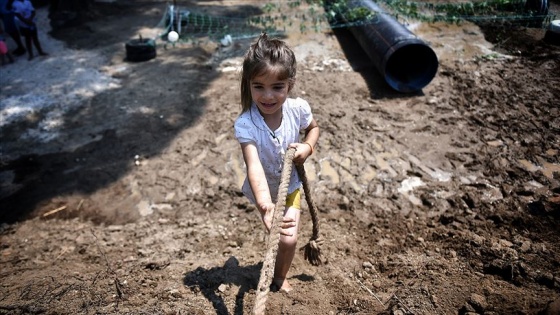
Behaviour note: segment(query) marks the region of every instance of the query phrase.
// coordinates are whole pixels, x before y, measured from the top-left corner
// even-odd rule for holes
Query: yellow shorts
[[[292,207],[297,209],[301,209],[301,194],[300,189],[296,189],[295,191],[290,194],[286,197],[286,207]]]

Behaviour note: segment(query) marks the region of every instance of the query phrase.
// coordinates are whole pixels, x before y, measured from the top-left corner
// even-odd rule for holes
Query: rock
[[[487,307],[487,302],[485,297],[481,295],[474,293],[472,293],[468,302],[477,312],[483,313],[484,311]]]
[[[225,284],[220,284],[219,288],[218,286],[218,291],[223,293],[224,292],[227,290],[228,286]]]
[[[362,268],[369,269],[373,268],[373,266],[370,262],[366,261],[365,263],[364,261],[362,265],[364,267]]]
[[[531,242],[529,241],[524,241],[520,246],[519,250],[523,253],[526,253],[530,251],[531,249]]]
[[[169,295],[174,298],[182,298],[182,296],[181,292],[177,289],[173,289],[169,290]]]
[[[508,248],[513,246],[513,243],[509,241],[504,239],[501,239],[498,241],[500,245],[504,247],[508,247]]]
[[[473,233],[472,236],[472,241],[475,245],[480,246],[484,244],[485,238],[476,234]]]
[[[452,258],[456,258],[457,256],[457,252],[454,250],[449,250],[449,256]]]
[[[430,294],[430,300],[434,306],[435,307],[437,308],[438,307],[438,303],[439,301],[436,295],[432,294],[431,296]]]
[[[109,232],[113,232],[120,231],[124,228],[123,227],[122,225],[111,225],[107,227],[107,229]]]
[[[467,302],[465,302],[465,303],[461,309],[459,310],[459,314],[463,315],[472,314],[476,314],[474,307]]]

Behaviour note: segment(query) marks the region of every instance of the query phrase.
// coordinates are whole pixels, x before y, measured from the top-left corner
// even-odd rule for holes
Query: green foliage
[[[494,15],[503,13],[507,14],[516,13],[522,13],[524,9],[524,5],[525,1],[517,0],[489,0],[491,1],[475,2],[468,2],[452,4],[440,4],[432,5],[435,12],[439,13],[443,13],[449,16],[464,16],[487,15]]]
[[[406,17],[429,22],[443,21],[455,23],[466,20],[481,22],[491,23],[508,20],[515,21],[530,21],[532,16],[536,16],[535,12],[525,9],[526,0],[496,0],[461,2],[441,3],[419,2],[412,2],[405,0],[383,0],[384,5],[398,14]]]
[[[273,3],[266,3],[263,7],[263,11],[267,13],[271,13],[275,9],[278,7]],[[279,7],[278,8],[279,10]]]
[[[527,10],[525,4],[526,0],[493,0],[465,2],[452,2],[448,3],[421,1],[395,0],[374,0],[384,12],[377,12],[365,7],[356,7],[355,3],[349,4],[349,0],[290,0],[267,2],[261,5],[263,15],[242,18],[218,17],[193,12],[182,16],[180,20],[182,33],[186,36],[199,36],[222,37],[227,34],[237,35],[241,37],[255,36],[263,30],[270,34],[298,30],[303,33],[311,30],[317,32],[327,29],[353,26],[374,21],[377,14],[386,14],[393,15],[397,20],[401,17],[426,22],[444,21],[454,23],[459,23],[466,20],[477,22],[494,23],[498,21],[510,20],[514,23],[534,23],[534,21],[543,21],[545,17],[540,16],[540,20],[533,18],[534,13]]]

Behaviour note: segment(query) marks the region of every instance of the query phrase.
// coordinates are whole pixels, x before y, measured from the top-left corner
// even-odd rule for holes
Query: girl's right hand
[[[275,206],[275,204],[271,203],[266,203],[261,205],[261,209],[262,217],[263,223],[264,223],[268,233],[270,233]],[[294,219],[289,217],[282,217],[281,230],[280,235],[291,236],[294,235],[287,230],[297,225]]]
[[[272,221],[275,207],[275,203],[264,203],[260,206],[260,210],[263,222],[264,223],[268,233],[270,230],[272,225]]]

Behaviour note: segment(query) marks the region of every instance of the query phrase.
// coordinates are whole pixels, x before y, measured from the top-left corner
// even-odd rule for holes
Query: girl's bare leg
[[[277,254],[273,284],[277,286],[280,291],[289,292],[293,289],[286,278],[296,252],[297,238],[300,216],[300,210],[296,208],[288,208],[285,214],[285,216],[293,218],[297,222],[295,226],[284,230],[291,234],[291,236],[281,235],[279,243],[278,253]]]

